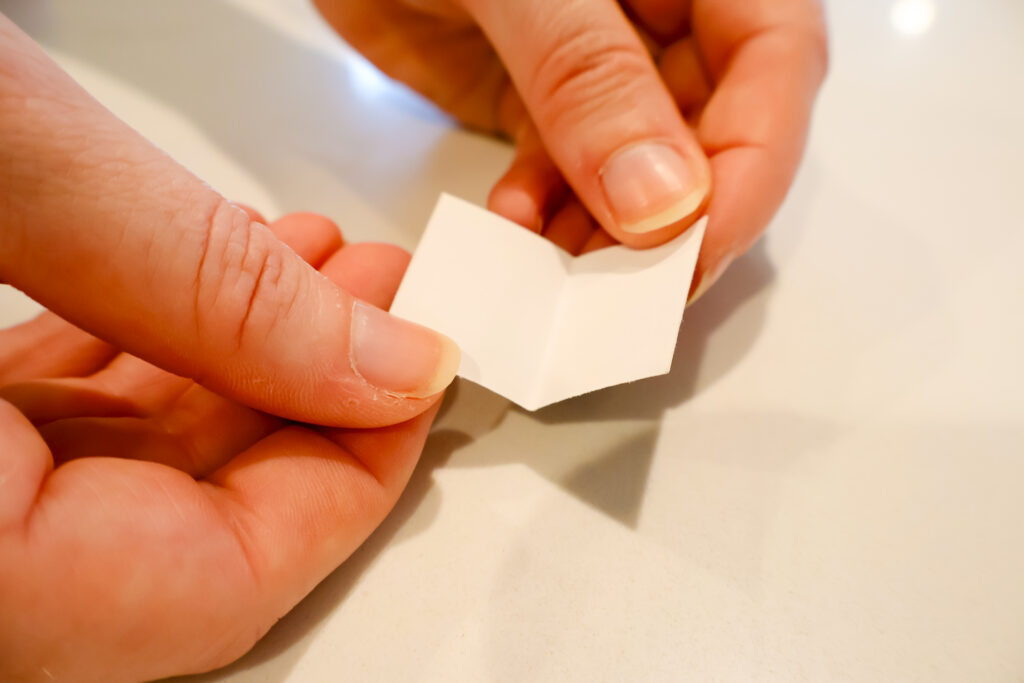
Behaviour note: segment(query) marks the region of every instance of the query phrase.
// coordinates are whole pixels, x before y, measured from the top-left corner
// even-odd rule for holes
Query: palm
[[[0,398],[0,422],[6,443],[0,445],[0,470],[15,473],[0,480],[0,661],[24,663],[24,674],[111,681],[139,679],[212,668],[236,659],[333,568],[353,552],[383,518],[402,490],[421,450],[435,409],[403,425],[376,430],[329,429],[290,423],[222,398],[198,385],[115,350],[47,313],[34,321],[0,334]],[[339,246],[327,236],[304,254],[337,283],[374,304],[389,304],[407,258],[403,251],[383,245]],[[355,260],[376,265],[377,271],[346,268]]]

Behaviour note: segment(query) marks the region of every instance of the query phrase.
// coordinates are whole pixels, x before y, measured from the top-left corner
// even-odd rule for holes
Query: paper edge
[[[677,345],[673,345],[673,351],[661,366],[661,370],[624,381],[609,385],[600,386],[549,400],[540,397],[543,391],[534,392],[532,403],[536,404],[537,408],[530,408],[522,404],[516,404],[531,412],[567,400],[605,389],[621,386],[637,381],[665,375],[670,372],[675,356]],[[674,240],[697,240],[696,250],[693,260],[693,267],[689,268],[689,276],[686,280],[685,287],[687,293],[692,283],[697,262],[709,219],[706,215]],[[689,302],[685,300],[679,309],[678,318],[673,327],[678,331],[681,327],[685,318],[685,313]],[[548,373],[542,373],[538,378],[539,384],[544,384]],[[686,248],[685,244],[679,244],[674,247],[677,250]],[[552,337],[549,347],[553,346],[554,338]],[[567,280],[565,289],[569,288]],[[569,280],[574,276],[570,273]],[[621,247],[633,251],[628,247]],[[565,295],[564,289],[561,296]],[[608,247],[613,249],[618,247]],[[661,246],[667,246],[671,243]]]

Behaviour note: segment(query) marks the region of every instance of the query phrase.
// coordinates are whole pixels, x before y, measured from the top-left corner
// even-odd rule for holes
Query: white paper
[[[449,195],[442,195],[418,246],[390,312],[448,335],[460,346],[463,355],[459,375],[485,387],[530,410],[594,390],[668,372],[705,226],[706,218],[668,244],[644,251],[616,245],[575,258],[544,238],[479,207]]]

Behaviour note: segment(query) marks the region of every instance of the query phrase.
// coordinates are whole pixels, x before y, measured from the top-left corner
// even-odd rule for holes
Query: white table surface
[[[686,315],[671,375],[601,392],[530,415],[465,382],[457,388],[404,497],[380,530],[237,665],[194,681],[281,682],[334,681],[1019,681],[1024,680],[1024,208],[1024,3],[1019,0],[836,0],[830,3],[834,59],[803,170],[767,237]],[[0,0],[0,5],[102,101],[228,195],[270,214],[307,208],[334,216],[352,239],[390,240],[412,248],[440,190],[481,202],[511,156],[504,145],[457,130],[413,96],[384,82],[340,46],[303,0]],[[0,293],[0,323],[29,316],[35,306],[6,289]]]

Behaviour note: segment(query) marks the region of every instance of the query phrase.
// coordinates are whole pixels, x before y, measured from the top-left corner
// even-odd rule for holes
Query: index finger
[[[358,300],[329,282],[270,232],[93,100],[26,35],[0,14],[0,186],[0,273],[28,295],[77,326],[167,371],[193,379],[219,394],[281,417],[337,426],[375,426],[401,422],[428,409],[456,374],[458,348],[442,335],[391,316]]]
[[[719,276],[726,265],[755,242],[781,204],[799,164],[806,141],[814,102],[827,70],[827,39],[822,8],[818,0],[693,0],[693,31],[707,70],[716,84],[697,127],[697,136],[710,159],[716,190],[707,211],[710,221],[699,259],[692,292],[699,295]]]

